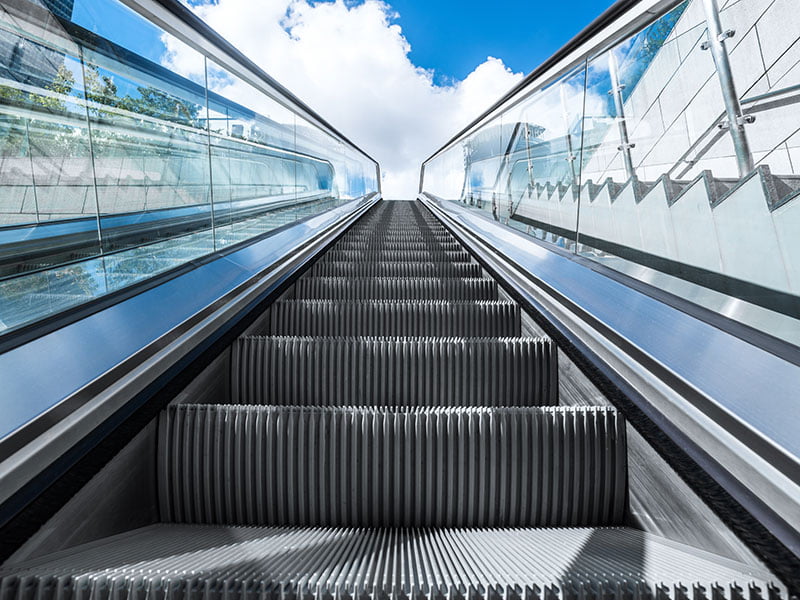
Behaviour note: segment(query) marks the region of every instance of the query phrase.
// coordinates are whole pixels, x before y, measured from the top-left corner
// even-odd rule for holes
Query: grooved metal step
[[[372,260],[380,262],[456,262],[467,263],[471,261],[470,255],[465,251],[445,251],[432,249],[428,250],[405,250],[401,249],[381,250],[363,248],[358,250],[343,250],[333,249],[327,252],[320,260],[328,262],[358,262],[366,260]]]
[[[409,240],[420,241],[430,246],[439,246],[453,242],[453,238],[448,234],[433,235],[410,232],[410,233],[383,234],[379,236],[373,235],[362,235],[356,234],[343,236],[342,241],[350,243],[357,243],[363,246],[381,244],[401,244]]]
[[[254,333],[269,335],[326,336],[343,337],[372,336],[394,337],[411,336],[440,337],[518,337],[521,330],[520,308],[516,303],[493,301],[479,302],[409,301],[404,302],[382,301],[351,301],[345,302],[322,300],[287,300],[274,303],[268,310],[268,317],[263,330]]]
[[[612,408],[514,408],[406,409],[177,405],[164,410],[159,419],[158,475],[160,515],[168,522],[219,524],[387,527],[398,526],[565,526],[621,524],[627,490],[624,422]]]
[[[298,280],[291,293],[294,298],[303,299],[359,300],[364,299],[389,300],[424,300],[475,301],[496,300],[498,296],[498,286],[494,280],[486,278],[352,278],[337,277],[303,277]]]
[[[312,267],[310,272],[312,276],[360,277],[446,277],[477,278],[482,276],[480,264],[475,263],[447,263],[425,262],[404,263],[392,262],[361,262],[357,263],[340,261],[334,262],[319,261]]]
[[[346,251],[359,251],[365,249],[381,249],[389,251],[394,250],[413,250],[422,251],[434,248],[440,249],[446,251],[457,251],[462,250],[461,246],[455,241],[445,242],[425,242],[409,239],[402,241],[388,241],[378,240],[364,243],[351,241],[343,239],[335,244],[334,249]]]
[[[218,527],[189,525],[154,525],[0,571],[0,600],[249,600],[400,600],[657,600],[779,598],[784,591],[766,571],[673,543],[661,538],[628,528],[516,529],[371,529]]]
[[[412,338],[408,339],[277,337],[244,337],[233,344],[231,360],[231,399],[236,404],[343,406],[444,406],[461,407],[500,406],[544,406],[558,404],[557,348],[549,339],[488,339]]]

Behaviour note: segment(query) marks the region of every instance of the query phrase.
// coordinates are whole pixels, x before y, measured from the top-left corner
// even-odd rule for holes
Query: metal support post
[[[619,68],[616,56],[612,50],[609,54],[609,69],[612,87],[609,93],[614,99],[616,118],[619,130],[620,142],[618,149],[622,154],[627,179],[632,179],[635,175],[631,151],[635,144],[630,142],[626,122],[622,92],[625,88],[624,84],[620,84],[619,73]]]
[[[523,130],[525,139],[526,154],[527,158],[527,170],[530,189],[534,189],[534,181],[533,166],[531,150],[531,140],[533,136],[529,125],[526,121],[523,126]]]
[[[708,30],[708,40],[701,45],[703,50],[710,49],[714,62],[722,91],[728,122],[728,126],[733,142],[736,154],[739,176],[743,177],[753,170],[754,162],[745,131],[745,125],[754,121],[754,117],[744,115],[736,89],[725,41],[736,33],[732,30],[723,31],[719,11],[717,0],[703,0]]]
[[[560,98],[562,109],[562,115],[566,132],[566,137],[567,155],[566,159],[569,163],[571,171],[571,180],[575,193],[577,193],[578,181],[576,170],[575,162],[577,158],[574,151],[571,132],[571,125],[569,115],[568,105],[565,87],[563,84],[559,86]]]

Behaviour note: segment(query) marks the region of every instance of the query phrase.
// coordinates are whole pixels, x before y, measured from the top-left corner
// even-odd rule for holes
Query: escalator
[[[129,531],[111,531],[68,548],[27,543],[0,568],[0,600],[165,600],[241,598],[319,599],[533,599],[780,598],[787,590],[766,567],[641,530],[630,517],[630,431],[622,414],[610,405],[566,401],[559,349],[443,225],[418,202],[380,202],[350,229],[238,338],[209,372],[175,398],[150,427],[149,451],[126,453],[129,464],[152,462],[139,498],[126,498],[127,503],[154,504],[151,522]],[[103,472],[87,486],[114,495]],[[49,529],[70,528],[57,513]]]

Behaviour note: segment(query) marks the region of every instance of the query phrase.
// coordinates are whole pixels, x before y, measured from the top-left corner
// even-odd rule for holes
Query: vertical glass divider
[[[630,142],[625,115],[624,103],[622,93],[625,87],[621,82],[619,74],[619,63],[613,48],[608,53],[608,59],[609,71],[612,88],[609,93],[613,98],[620,140],[620,144],[618,148],[622,155],[626,174],[626,179],[632,179],[635,175],[635,171],[632,158],[631,149],[636,145]]]
[[[565,88],[565,84],[561,83],[559,86],[559,94],[561,103],[563,120],[566,128],[566,139],[567,155],[566,160],[569,162],[572,182],[573,187],[577,185],[578,181],[575,168],[575,161],[577,157],[574,152],[572,136],[570,129],[570,124],[569,113]]]
[[[34,201],[34,205],[36,214],[36,220],[37,226],[41,222],[40,217],[40,213],[38,201],[38,196],[34,163],[33,156],[33,148],[30,139],[29,123],[30,119],[29,117],[25,117],[26,142],[31,170],[31,178]]]
[[[212,250],[217,251],[214,197],[213,179],[212,152],[210,125],[211,116],[210,113],[210,106],[208,88],[208,58],[204,55],[203,59],[204,65],[204,97],[206,108],[207,149],[209,173],[208,177],[211,221],[212,245]]]
[[[584,62],[583,68],[584,74],[583,78],[584,82],[582,98],[582,104],[580,112],[580,126],[581,136],[578,167],[577,184],[577,204],[575,228],[575,245],[573,249],[574,254],[578,254],[578,246],[580,242],[580,233],[581,197],[584,152],[586,124],[585,122],[586,116],[586,101],[588,93],[588,71],[589,59],[587,58]]]
[[[78,45],[79,56],[81,68],[83,93],[86,118],[89,147],[89,153],[92,172],[92,180],[94,193],[96,213],[96,221],[100,254],[104,256],[104,247],[101,220],[99,198],[99,192],[97,188],[97,178],[95,160],[95,153],[93,139],[93,133],[89,109],[89,99],[87,87],[87,81],[83,45]]]
[[[297,143],[297,129],[298,125],[297,120],[297,115],[292,111],[293,131],[293,143],[294,147],[293,150],[296,155],[292,158],[293,174],[293,184],[294,200],[293,213],[296,219],[297,218],[298,210],[297,204],[298,196],[297,164],[297,154],[298,150]]]

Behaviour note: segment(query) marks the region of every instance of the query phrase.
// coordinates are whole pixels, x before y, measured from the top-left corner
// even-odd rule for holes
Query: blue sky
[[[488,56],[499,58],[513,71],[528,73],[562,46],[611,4],[613,0],[568,0],[560,2],[537,2],[529,0],[504,0],[500,2],[488,2],[484,0],[386,0],[387,4],[400,15],[395,22],[400,25],[412,48],[410,59],[417,65],[434,71],[436,83],[443,84],[464,78]],[[116,42],[145,56],[154,50],[156,37],[148,27],[136,27],[128,9],[119,4],[86,0],[76,0],[74,20],[95,30],[100,22],[109,26],[105,37],[116,37]],[[363,0],[346,2],[350,5],[360,4]],[[113,23],[126,23],[125,27],[114,27]],[[199,0],[192,0],[190,4],[200,4]]]
[[[463,79],[488,56],[500,58],[514,71],[528,73],[545,60],[612,4],[612,0],[565,0],[559,1],[513,0],[490,1],[478,0],[389,0],[389,4],[401,15],[397,21],[412,47],[410,57],[414,63],[422,67],[435,69],[438,83],[443,83],[446,78]]]

